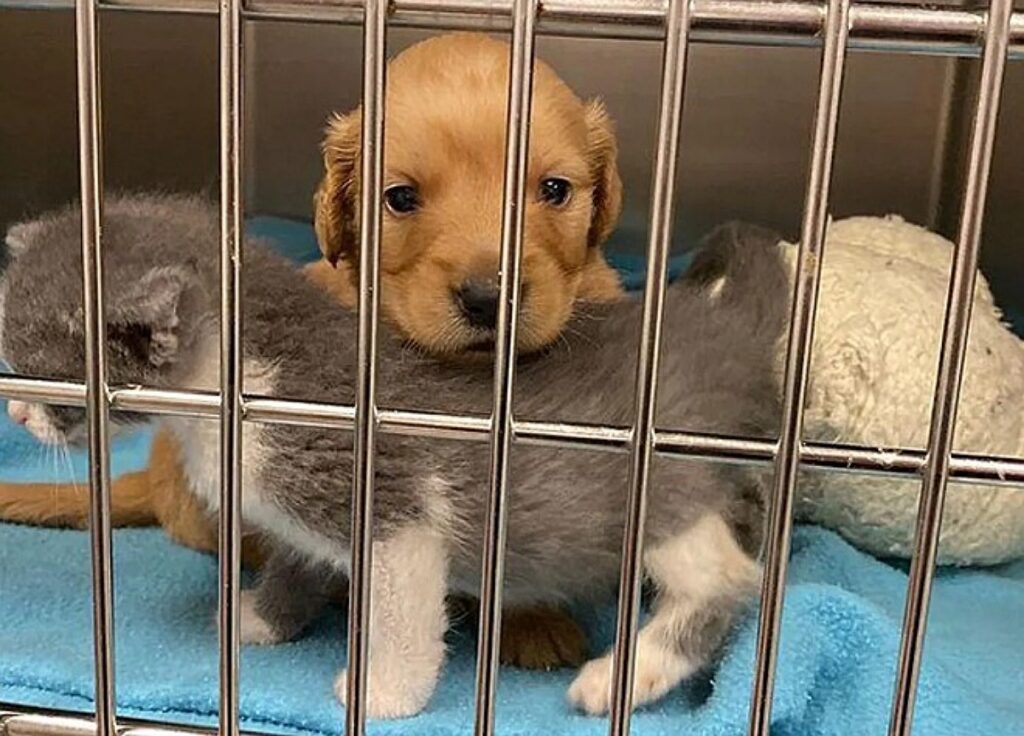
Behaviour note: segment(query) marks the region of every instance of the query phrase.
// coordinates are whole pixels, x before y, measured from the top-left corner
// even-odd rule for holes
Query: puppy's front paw
[[[256,605],[256,590],[245,590],[240,592],[240,638],[243,643],[250,644],[264,645],[278,643],[282,640],[271,625],[258,613]]]
[[[532,608],[508,611],[502,626],[501,635],[500,656],[502,664],[537,670],[548,670],[560,667],[579,666],[585,660],[587,644],[584,634],[576,623],[567,613],[555,608]]]
[[[686,657],[673,652],[646,646],[640,641],[637,652],[637,662],[633,686],[633,706],[638,707],[659,699],[694,671]],[[569,701],[577,708],[591,715],[602,715],[610,710],[613,669],[612,655],[607,655],[587,663],[569,688],[568,695]]]
[[[375,677],[371,675],[367,684],[367,717],[377,719],[396,719],[414,716],[424,709],[436,685],[436,675],[428,681],[415,682],[415,678],[403,677]],[[347,668],[340,672],[335,681],[334,688],[336,697],[343,706],[347,705]]]

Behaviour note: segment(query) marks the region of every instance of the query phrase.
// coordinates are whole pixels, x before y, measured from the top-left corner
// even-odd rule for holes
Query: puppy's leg
[[[287,551],[274,549],[261,572],[257,588],[241,592],[241,638],[244,643],[269,644],[294,639],[319,615],[341,582],[341,575],[324,564],[316,565]]]
[[[503,612],[500,645],[500,657],[502,664],[537,670],[550,670],[555,668],[581,665],[585,659],[587,648],[586,638],[579,626],[565,610],[551,606],[537,606],[526,608],[510,608]]]
[[[499,656],[501,664],[526,669],[548,671],[558,668],[579,666],[586,660],[588,647],[586,636],[569,612],[560,607],[539,604],[531,606],[511,606],[503,608],[500,636]],[[450,621],[479,620],[478,600],[453,595],[447,599]]]
[[[0,520],[41,526],[56,527],[87,528],[90,502],[87,483],[41,483],[35,484],[5,483],[0,485]],[[113,478],[111,484],[111,525],[115,527],[152,525],[156,522],[149,485],[149,472],[145,470]]]
[[[396,718],[414,715],[424,708],[435,688],[444,658],[444,636],[447,625],[445,598],[447,583],[447,557],[442,538],[435,530],[425,525],[416,525],[373,545],[367,698],[367,714],[374,718]],[[347,671],[341,671],[335,683],[335,694],[344,705],[346,699]]]
[[[744,552],[721,516],[711,513],[686,530],[654,546],[643,554],[646,571],[656,586],[657,596],[652,617],[639,633],[636,649],[636,667],[633,691],[634,706],[638,706],[658,699],[685,679],[704,668],[722,645],[737,615],[756,593],[760,572],[759,564]],[[585,665],[569,689],[568,698],[578,708],[592,715],[604,714],[610,707],[613,655],[608,654]]]

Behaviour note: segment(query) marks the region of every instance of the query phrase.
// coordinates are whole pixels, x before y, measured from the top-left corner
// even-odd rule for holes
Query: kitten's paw
[[[578,709],[590,715],[600,715],[608,711],[611,693],[612,661],[611,656],[605,656],[600,658],[592,660],[583,666],[568,690],[567,696],[571,704]]]
[[[585,661],[587,646],[585,636],[574,620],[563,611],[553,607],[509,610],[502,625],[500,655],[502,664],[537,670],[548,670],[560,667],[578,666]]]
[[[384,678],[371,676],[367,685],[367,717],[377,719],[396,719],[414,716],[424,709],[436,685],[436,676],[428,682],[411,682],[411,678],[397,677]],[[347,668],[338,674],[334,684],[335,696],[344,707],[347,703]]]
[[[271,624],[261,617],[256,608],[256,590],[243,590],[240,594],[240,636],[242,643],[262,645],[278,643],[283,639],[275,631]]]
[[[641,643],[638,647],[636,668],[633,686],[633,706],[638,707],[658,700],[695,670],[688,660],[678,653],[646,647]],[[587,663],[569,688],[568,699],[575,707],[591,715],[602,715],[610,710],[612,682],[612,657],[607,655]]]

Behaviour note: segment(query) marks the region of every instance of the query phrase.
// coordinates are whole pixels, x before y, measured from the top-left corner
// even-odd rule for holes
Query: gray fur
[[[732,224],[714,231],[687,276],[668,288],[657,416],[659,427],[769,437],[777,432],[778,402],[773,357],[785,329],[788,281],[773,232]],[[201,338],[218,330],[218,218],[216,208],[199,199],[173,196],[109,196],[103,228],[111,383],[188,388]],[[516,445],[511,466],[506,594],[516,603],[595,599],[613,594],[618,577],[627,468],[626,455]],[[273,395],[290,399],[353,401],[356,319],[262,243],[248,238],[244,250],[243,345],[245,360],[277,365]],[[374,532],[380,539],[427,520],[439,500],[453,512],[446,534],[451,591],[474,594],[479,579],[488,472],[487,444],[378,435]],[[39,219],[5,275],[6,306],[2,317],[3,356],[20,373],[79,380],[83,374],[78,210],[69,208]],[[515,410],[518,418],[628,424],[631,420],[640,304],[633,300],[613,307],[586,307],[567,330],[565,340],[544,355],[523,359],[517,369]],[[348,548],[353,436],[342,431],[275,425],[263,430],[269,454],[261,484],[277,506],[300,526]],[[657,458],[648,497],[647,546],[672,538],[708,514],[721,514],[746,553],[756,557],[762,541],[764,475],[738,467]],[[378,401],[381,406],[485,414],[491,405],[491,365],[447,365],[417,354],[382,329]],[[317,612],[327,571],[288,574],[295,550],[286,550],[265,575],[259,606],[282,635],[294,635]],[[729,592],[679,632],[675,644],[687,657],[705,662],[713,655],[751,591]],[[82,411],[64,409],[54,414],[65,433],[83,419]],[[291,605],[287,601],[304,582],[310,601]],[[726,278],[716,298],[710,296],[720,278]]]
[[[337,592],[344,591],[347,582],[335,567],[318,561],[313,561],[282,546],[276,546],[271,552],[260,571],[256,603],[257,613],[270,624],[278,640],[290,640],[300,635],[307,626],[314,621]]]

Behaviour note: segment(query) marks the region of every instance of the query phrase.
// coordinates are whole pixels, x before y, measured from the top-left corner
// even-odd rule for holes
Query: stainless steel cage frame
[[[652,454],[774,464],[749,730],[750,736],[768,736],[797,470],[802,466],[921,478],[922,489],[889,733],[909,736],[945,491],[949,480],[1024,484],[1024,459],[952,453],[994,138],[1006,60],[1024,58],[1024,12],[1012,12],[1012,0],[992,0],[989,9],[961,10],[830,0],[823,3],[734,0],[335,0],[327,4],[266,0],[17,0],[0,6],[75,9],[87,366],[85,383],[43,380],[14,375],[0,376],[0,395],[9,398],[88,407],[96,697],[95,718],[0,704],[0,730],[6,736],[38,734],[164,736],[211,731],[115,717],[108,414],[115,409],[220,419],[221,432],[220,603],[220,734],[238,735],[241,434],[246,421],[326,426],[355,432],[346,734],[361,736],[364,730],[375,433],[379,431],[491,442],[489,518],[485,536],[478,655],[475,734],[493,734],[509,453],[513,442],[630,453],[627,521],[624,533],[610,734],[629,734],[646,486]],[[803,440],[803,417],[841,90],[847,49],[982,57],[954,263],[948,292],[927,449],[853,447]],[[784,411],[778,442],[663,430],[654,426],[660,341],[688,48],[691,42],[823,46],[784,380]],[[628,427],[516,421],[512,407],[526,155],[528,148],[534,42],[537,33],[651,39],[664,43],[659,116],[634,423]],[[386,31],[389,25],[512,30],[501,248],[500,314],[494,374],[494,403],[490,418],[377,407],[375,389],[383,149]],[[243,103],[241,27],[246,20],[358,23],[363,26],[363,149],[357,388],[355,406],[284,400],[244,394],[241,373],[241,129]],[[220,21],[221,190],[221,387],[217,394],[110,386],[105,372],[102,259],[102,150],[97,17],[98,10],[217,14]]]

